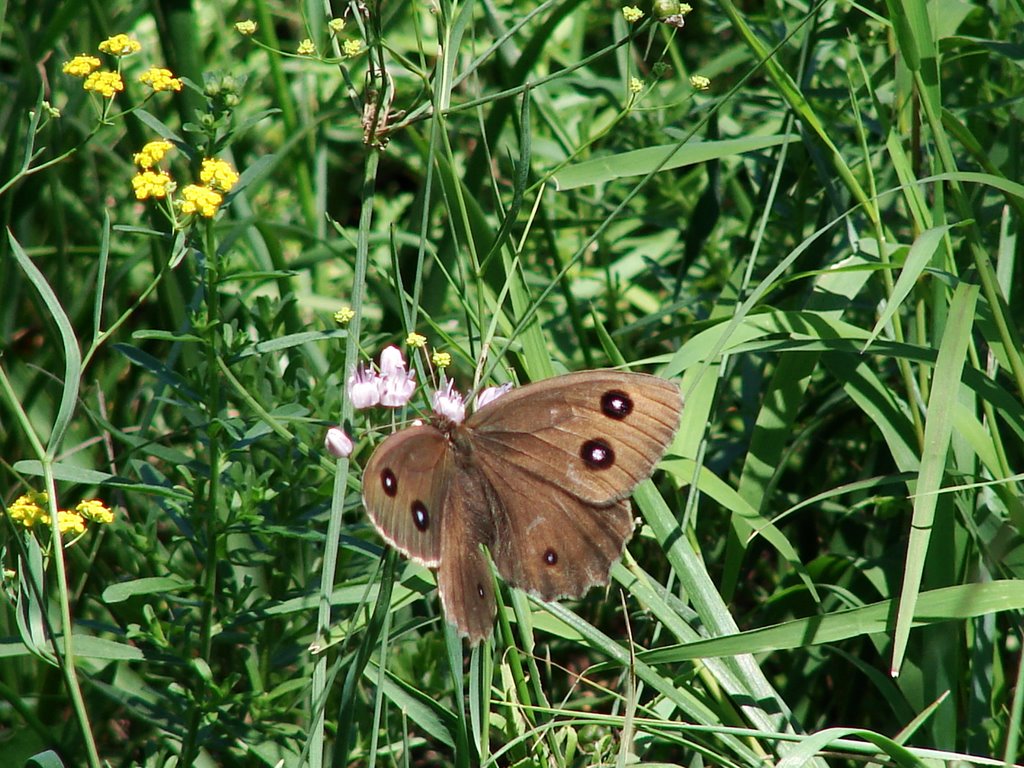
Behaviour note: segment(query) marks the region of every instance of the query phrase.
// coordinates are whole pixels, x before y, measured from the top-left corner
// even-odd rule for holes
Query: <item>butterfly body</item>
[[[654,376],[611,371],[589,371],[557,377],[516,389],[483,407],[460,425],[442,416],[390,436],[375,451],[364,471],[364,502],[375,526],[387,541],[415,561],[438,569],[438,585],[447,618],[474,643],[490,634],[496,606],[486,546],[500,575],[509,583],[547,600],[579,596],[592,586],[607,583],[611,563],[618,559],[634,528],[628,496],[637,483],[649,476],[677,430],[682,404],[678,387]]]

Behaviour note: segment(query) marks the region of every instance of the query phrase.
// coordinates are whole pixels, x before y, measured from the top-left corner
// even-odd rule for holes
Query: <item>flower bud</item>
[[[341,427],[332,427],[328,429],[325,437],[324,444],[327,451],[337,458],[346,458],[350,456],[353,450],[353,442]]]

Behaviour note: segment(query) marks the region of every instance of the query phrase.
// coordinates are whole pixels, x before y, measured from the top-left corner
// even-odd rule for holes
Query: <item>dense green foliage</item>
[[[1022,7],[1010,2],[696,4],[681,29],[656,15],[680,10],[661,0],[635,23],[612,3],[337,2],[331,28],[323,3],[0,3],[4,99],[0,107],[0,430],[3,572],[0,765],[85,765],[623,765],[633,762],[736,766],[942,759],[997,764],[1019,760],[1024,449],[1023,313],[1016,267],[1021,216]],[[658,472],[633,495],[642,523],[608,589],[550,606],[503,586],[495,638],[472,651],[443,622],[432,572],[387,551],[361,508],[361,469],[384,432],[424,411],[438,376],[432,352],[447,352],[459,387],[541,379],[560,371],[626,365],[679,380],[686,402],[681,431]],[[425,388],[405,412],[353,411],[344,393],[348,374],[392,343],[408,352]],[[174,147],[156,163],[178,185],[167,200],[135,198],[143,146],[163,138]],[[108,99],[62,66],[83,52],[122,74],[124,89]],[[75,534],[72,517],[52,514],[98,498],[116,514]],[[322,446],[331,425],[343,425],[356,443],[351,458],[336,460]],[[200,179],[203,158],[220,158],[241,173],[237,185]],[[168,67],[184,87],[157,91],[138,78],[150,67]],[[142,48],[119,59],[96,47],[120,32]],[[222,195],[210,218],[179,204]],[[33,498],[53,520],[24,525]],[[428,340],[425,350],[406,345],[412,331]],[[251,36],[232,24],[255,20]]]

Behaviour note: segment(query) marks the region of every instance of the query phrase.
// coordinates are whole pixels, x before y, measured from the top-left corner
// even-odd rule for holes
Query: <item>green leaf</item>
[[[105,588],[101,595],[104,602],[111,604],[122,602],[136,596],[144,595],[157,594],[191,588],[195,585],[175,577],[146,577],[118,583]]]
[[[27,255],[12,233],[8,232],[8,238],[14,258],[35,287],[58,330],[62,344],[65,364],[60,403],[47,444],[47,456],[52,459],[60,450],[78,400],[81,372],[81,354],[76,336],[70,320],[65,312],[61,303],[44,276]]]
[[[906,562],[896,622],[891,667],[891,674],[897,675],[902,665],[919,591],[933,525],[937,500],[946,469],[946,459],[954,422],[954,416],[961,389],[967,349],[973,329],[974,312],[979,293],[978,286],[959,284],[953,296],[932,380],[932,390],[929,398],[919,479],[914,488],[914,507],[907,550]]]
[[[634,150],[584,161],[567,166],[552,177],[557,190],[565,191],[588,185],[597,185],[625,177],[644,176],[655,170],[663,171],[757,151],[799,140],[797,135],[775,135],[771,136],[754,136],[716,141],[691,140],[683,142]]]

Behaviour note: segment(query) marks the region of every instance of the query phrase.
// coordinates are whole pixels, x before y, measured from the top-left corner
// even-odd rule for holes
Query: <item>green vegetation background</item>
[[[311,765],[791,765],[858,762],[1006,764],[1020,759],[1024,385],[1019,287],[1024,12],[1018,2],[698,3],[680,29],[657,19],[670,2],[629,24],[618,5],[590,2],[94,3],[0,3],[0,217],[0,498],[49,489],[56,510],[98,497],[118,512],[64,549],[44,524],[26,530],[4,515],[0,536],[4,595],[0,618],[0,764],[10,765]],[[687,402],[682,429],[660,470],[633,498],[644,524],[606,590],[551,606],[504,588],[495,639],[472,653],[444,627],[431,573],[384,551],[359,502],[360,470],[387,423],[382,413],[352,413],[343,396],[347,372],[417,330],[430,344],[413,359],[427,386],[431,350],[450,352],[458,385],[536,380],[564,370],[628,364],[679,380]],[[229,160],[243,176],[213,220],[168,219],[160,203],[132,197],[133,153],[161,136],[177,145],[164,163],[182,189],[206,155]],[[143,45],[122,63],[126,89],[107,103],[62,72],[62,63],[122,31]],[[137,78],[147,66],[165,66],[187,81],[183,91],[152,94]],[[337,461],[322,449],[326,427],[341,424],[356,440],[352,459]],[[246,18],[258,23],[251,37],[231,25]],[[355,312],[346,326],[332,318],[345,305]]]

